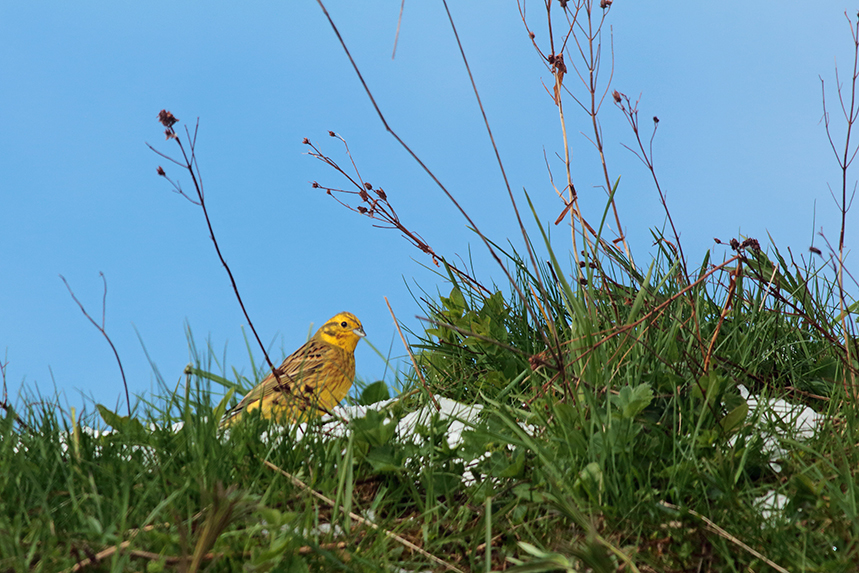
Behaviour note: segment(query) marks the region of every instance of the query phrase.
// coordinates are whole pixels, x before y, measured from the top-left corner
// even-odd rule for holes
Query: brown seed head
[[[749,248],[757,252],[761,250],[758,240],[753,238],[749,238],[744,240],[740,248]]]
[[[172,113],[166,110],[162,109],[158,115],[159,122],[166,127],[170,128],[179,121]]]

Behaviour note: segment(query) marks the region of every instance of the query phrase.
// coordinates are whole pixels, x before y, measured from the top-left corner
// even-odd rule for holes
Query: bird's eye
[[[341,327],[346,328],[347,328],[348,325],[346,321],[342,321],[344,322],[341,322]]]

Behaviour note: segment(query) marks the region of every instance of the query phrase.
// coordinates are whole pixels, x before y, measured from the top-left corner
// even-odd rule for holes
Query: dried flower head
[[[746,249],[744,248],[749,248],[757,252],[761,250],[758,240],[753,238],[747,238],[742,242],[741,248]]]
[[[163,125],[168,128],[172,128],[172,126],[179,121],[172,113],[166,110],[162,109],[158,115],[159,122]]]

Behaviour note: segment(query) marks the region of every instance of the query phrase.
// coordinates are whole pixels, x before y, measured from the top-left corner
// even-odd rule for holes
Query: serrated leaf
[[[653,393],[649,384],[644,383],[635,387],[625,386],[620,390],[619,395],[615,398],[615,402],[618,406],[620,410],[622,419],[632,419],[647,407],[651,402],[653,398]]]

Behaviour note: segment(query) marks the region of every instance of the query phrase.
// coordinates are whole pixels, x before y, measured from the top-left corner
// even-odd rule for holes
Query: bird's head
[[[339,347],[349,352],[353,352],[359,341],[365,334],[361,323],[355,315],[347,312],[341,312],[330,319],[318,330],[315,336],[329,343]]]

